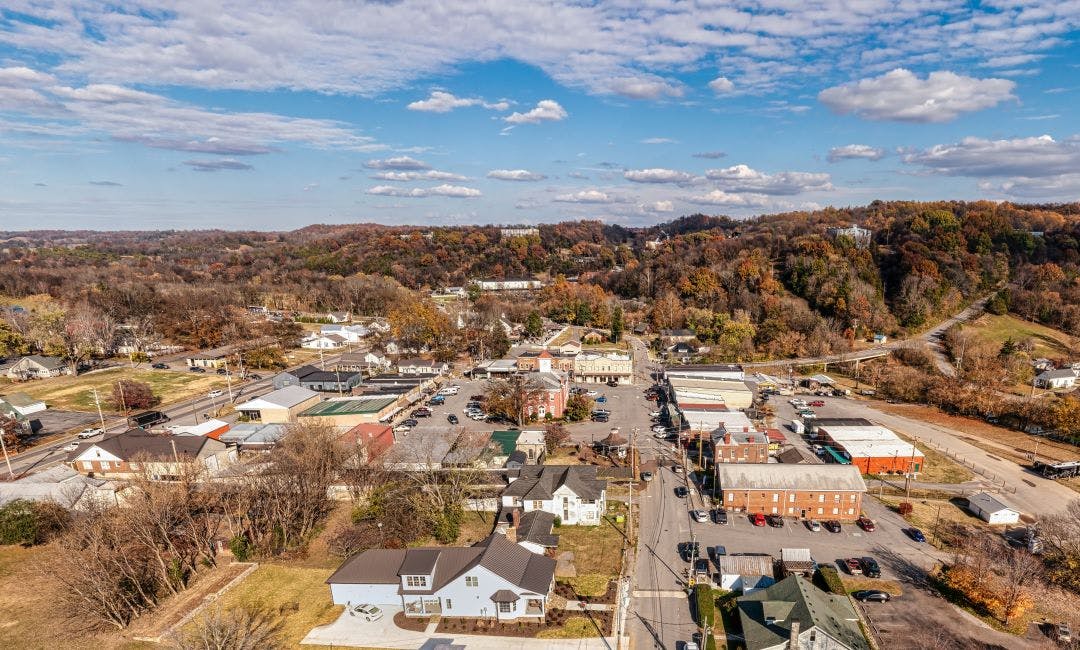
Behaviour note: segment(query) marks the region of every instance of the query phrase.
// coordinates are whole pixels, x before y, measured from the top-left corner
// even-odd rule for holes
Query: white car
[[[383,618],[383,613],[381,609],[374,605],[362,604],[354,607],[352,610],[353,615],[361,617],[367,622],[377,621]]]
[[[589,390],[585,392],[585,395],[589,397],[597,397],[599,394],[599,392],[594,390]]]
[[[651,427],[651,431],[655,433],[661,433],[666,432],[667,429],[668,428],[662,425],[653,425],[655,426]]]
[[[208,397],[212,398],[221,397],[224,393],[222,390],[218,389],[213,389],[215,390],[211,390],[208,394]]]
[[[411,431],[412,427],[404,424],[400,424],[392,428],[394,432],[406,432]]]
[[[79,432],[76,436],[80,439],[87,439],[95,436],[99,434],[103,433],[103,429],[99,428],[88,428]]]
[[[709,519],[708,513],[703,510],[697,509],[690,512],[691,517],[698,523],[707,523]]]
[[[72,442],[62,448],[62,451],[66,452],[70,452],[74,451],[78,448],[79,444],[78,442]]]
[[[661,415],[660,411],[652,411],[649,413],[649,417],[653,418],[658,417]]]

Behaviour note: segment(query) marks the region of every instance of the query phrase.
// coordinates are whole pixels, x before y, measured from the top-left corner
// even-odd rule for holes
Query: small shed
[[[730,591],[740,591],[748,593],[754,589],[771,585],[775,582],[774,573],[774,558],[769,555],[725,555],[715,558],[718,574],[717,586]]]
[[[808,577],[812,575],[816,568],[816,563],[812,558],[809,548],[781,548],[781,568],[784,576],[795,574],[799,574]]]
[[[970,496],[968,500],[968,509],[974,514],[990,524],[994,525],[1018,523],[1021,513],[1007,504],[994,495],[986,492],[981,492]]]

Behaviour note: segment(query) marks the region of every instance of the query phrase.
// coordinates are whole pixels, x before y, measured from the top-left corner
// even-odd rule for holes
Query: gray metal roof
[[[518,477],[504,491],[503,495],[520,497],[526,500],[548,500],[559,487],[565,485],[581,498],[590,499],[599,499],[606,487],[606,482],[596,478],[597,467],[593,466],[527,466],[522,468]]]
[[[430,575],[435,568],[439,555],[439,551],[435,550],[421,549],[414,549],[406,554],[404,561],[398,571],[398,575]]]
[[[858,468],[851,465],[817,464],[810,465],[773,463],[775,464],[721,464],[716,467],[716,475],[722,489],[727,490],[747,489],[752,490],[769,490],[776,489],[818,491],[849,491],[866,492],[866,486]]]
[[[559,536],[551,533],[557,515],[541,510],[533,510],[521,516],[517,530],[517,542],[529,542],[546,547],[558,547]]]

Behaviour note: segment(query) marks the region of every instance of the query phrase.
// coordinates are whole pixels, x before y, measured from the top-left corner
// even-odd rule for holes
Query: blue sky
[[[586,218],[641,226],[696,212],[737,216],[893,199],[984,199],[1030,202],[1077,200],[1080,189],[1080,125],[1075,107],[1080,89],[1080,4],[1074,2],[910,0],[702,3],[664,0],[581,3],[397,2],[358,4],[349,2],[219,3],[197,0],[151,5],[13,0],[0,9],[0,229],[74,228],[121,229],[189,228],[290,229],[313,223],[377,222],[402,224],[531,223]]]

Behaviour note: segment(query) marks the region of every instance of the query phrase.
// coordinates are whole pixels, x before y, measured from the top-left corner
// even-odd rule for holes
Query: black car
[[[431,409],[425,408],[417,408],[411,412],[411,417],[431,417],[432,413]]]
[[[248,375],[248,379],[252,381],[259,381],[262,379],[261,375],[253,373],[252,373]]]
[[[878,590],[862,590],[851,593],[852,597],[862,602],[888,602],[891,598],[890,594],[886,592]]]
[[[879,564],[872,557],[863,557],[861,560],[863,575],[870,578],[878,578],[881,576]]]
[[[684,486],[677,486],[674,490],[675,497],[684,498],[688,496],[688,489]]]
[[[695,557],[700,557],[700,547],[698,542],[684,542],[678,544],[678,551],[680,556],[684,561],[689,562]]]
[[[782,515],[766,515],[766,521],[770,527],[780,528],[784,527],[784,521]]]
[[[707,547],[708,557],[715,562],[717,562],[719,557],[726,556],[726,548],[721,545],[716,546],[711,546]]]
[[[459,421],[458,417],[454,414],[449,414],[447,417],[448,422],[455,425],[459,423]]]
[[[609,422],[609,417],[605,415],[597,415],[592,417],[592,422],[605,423]]]
[[[192,372],[200,373],[204,373],[206,372],[205,368],[192,366],[193,367],[189,367],[189,371]]]
[[[717,524],[724,525],[728,524],[728,515],[725,509],[721,508],[717,508],[712,511],[713,521]]]
[[[167,364],[158,362],[160,363],[155,363],[150,366],[154,369],[169,369],[169,366]]]
[[[695,559],[694,566],[694,573],[708,575],[710,572],[710,565],[709,560],[703,558]]]
[[[607,386],[612,387],[617,387],[620,385],[619,382],[612,380],[614,381],[611,381],[607,382]]]
[[[840,533],[842,529],[839,521],[835,520],[828,520],[823,524],[826,529],[830,532],[835,533]]]
[[[219,375],[225,375],[229,374],[227,369],[223,368],[218,368],[215,372]]]
[[[411,427],[415,427],[419,424],[417,420],[415,419],[409,418],[411,419],[407,419],[402,422],[403,425]]]

